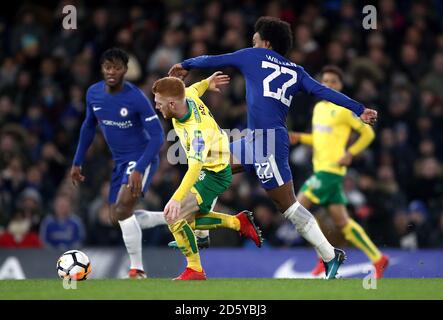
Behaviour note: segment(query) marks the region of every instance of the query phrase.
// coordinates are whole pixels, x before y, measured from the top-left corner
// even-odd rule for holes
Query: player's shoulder
[[[124,80],[123,86],[124,84],[124,89],[130,91],[138,91],[140,90],[136,85],[131,82],[127,80]]]
[[[262,48],[257,48],[250,47],[246,48],[240,49],[235,52],[239,53],[243,53],[256,54],[260,54]]]
[[[185,87],[185,96],[193,99],[197,97],[198,97],[198,96],[195,91],[197,91],[191,87],[193,86],[187,86],[189,87]]]
[[[104,92],[105,88],[105,82],[103,79],[102,81],[96,82],[89,86],[86,92],[87,96],[91,95],[92,94],[99,94]]]
[[[270,50],[262,48],[258,48],[248,47],[250,48],[245,48],[238,50],[233,53],[240,57],[240,59],[244,59],[247,61],[254,61],[254,59],[261,59],[265,56],[266,52],[272,51]]]
[[[137,97],[143,96],[144,95],[141,89],[130,81],[125,80],[123,84],[123,91],[127,94],[133,95]]]

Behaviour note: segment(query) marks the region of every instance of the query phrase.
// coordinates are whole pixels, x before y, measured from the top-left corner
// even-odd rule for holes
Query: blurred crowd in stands
[[[351,213],[366,229],[377,245],[411,249],[443,246],[443,2],[437,0],[405,1],[384,0],[375,3],[377,10],[377,30],[365,30],[362,26],[362,2],[345,0],[305,1],[263,1],[241,0],[213,1],[73,1],[59,1],[57,6],[42,6],[30,1],[17,7],[12,13],[0,12],[0,247],[76,247],[84,245],[122,245],[120,230],[111,225],[108,212],[107,194],[113,163],[102,134],[98,131],[82,168],[87,180],[78,189],[72,186],[69,173],[85,111],[85,92],[88,86],[101,79],[98,59],[103,51],[116,45],[130,53],[128,80],[134,82],[152,99],[151,86],[154,80],[166,75],[170,66],[187,58],[207,54],[221,54],[251,46],[254,22],[261,15],[275,16],[291,23],[295,44],[288,57],[315,77],[325,64],[335,64],[345,71],[345,93],[379,112],[379,121],[375,127],[377,137],[368,149],[355,159],[345,179],[345,187]],[[304,246],[305,242],[269,201],[254,177],[241,174],[234,176],[232,187],[220,197],[217,206],[219,211],[235,213],[243,209],[252,209],[263,230],[267,246],[287,247]],[[231,77],[231,84],[220,93],[207,93],[204,98],[222,128],[246,128],[244,80],[237,70],[224,69]],[[169,164],[166,155],[170,141],[163,146],[160,166],[149,191],[140,203],[140,208],[161,211],[179,184],[186,166]],[[294,97],[288,120],[288,129],[308,132],[315,98],[304,93]],[[296,192],[312,171],[310,147],[300,145],[292,147],[290,159]],[[234,231],[211,230],[212,246],[245,246]],[[144,231],[144,245],[163,246],[172,238],[166,226]],[[70,3],[77,8],[77,30],[64,30],[62,8]],[[322,226],[336,245],[344,241],[320,208],[317,213]],[[211,73],[192,71],[186,82],[192,83]],[[162,120],[166,133],[171,129],[171,124]]]

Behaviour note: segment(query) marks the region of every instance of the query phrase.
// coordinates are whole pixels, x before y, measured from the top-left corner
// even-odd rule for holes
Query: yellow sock
[[[178,247],[185,256],[187,261],[187,267],[200,272],[202,271],[202,267],[200,257],[196,240],[194,233],[189,225],[186,220],[182,219],[169,226],[169,228],[173,235],[177,243]]]
[[[210,212],[206,214],[200,213],[196,215],[195,222],[195,230],[206,230],[218,228],[223,227],[221,228],[226,228],[238,231],[240,230],[240,221],[236,216],[232,215],[214,212]]]
[[[345,239],[352,243],[356,247],[363,251],[373,263],[379,260],[382,256],[381,252],[377,248],[360,225],[352,219],[349,219],[349,221],[341,230],[345,237]]]

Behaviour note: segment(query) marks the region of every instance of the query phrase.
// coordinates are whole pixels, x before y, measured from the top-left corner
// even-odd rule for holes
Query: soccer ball
[[[91,265],[88,256],[84,253],[78,250],[71,250],[66,252],[61,255],[57,262],[57,270],[58,274],[61,279],[78,280],[76,281],[86,280],[88,275],[91,273]]]

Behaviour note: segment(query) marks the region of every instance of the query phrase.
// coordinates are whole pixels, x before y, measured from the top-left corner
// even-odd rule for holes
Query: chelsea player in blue
[[[90,86],[86,95],[86,117],[81,128],[79,141],[71,170],[71,178],[74,184],[85,181],[85,177],[81,173],[81,167],[87,150],[91,144],[98,124],[110,149],[115,165],[113,170],[109,194],[110,212],[111,220],[114,225],[120,224],[123,237],[131,262],[129,278],[145,278],[142,260],[142,234],[141,229],[133,212],[136,204],[141,194],[146,192],[159,163],[158,153],[164,141],[164,132],[159,120],[149,100],[139,88],[124,79],[127,70],[128,56],[124,51],[117,48],[113,48],[104,52],[100,62],[104,80]]]
[[[196,57],[175,65],[169,71],[169,76],[185,77],[191,68],[210,68],[237,67],[246,79],[246,98],[248,109],[248,128],[250,132],[243,138],[232,143],[231,150],[233,156],[231,163],[233,173],[245,170],[254,172],[269,195],[286,217],[295,225],[297,230],[307,241],[311,243],[324,261],[327,279],[335,278],[338,268],[345,259],[343,250],[333,248],[321,231],[314,217],[297,201],[293,187],[291,171],[288,163],[289,149],[289,141],[286,122],[289,107],[293,104],[294,95],[301,90],[351,110],[365,122],[372,124],[376,121],[377,112],[367,108],[343,94],[324,86],[315,80],[300,66],[290,61],[284,57],[292,45],[292,32],[289,24],[273,17],[261,17],[256,23],[253,38],[253,47],[222,55]]]

